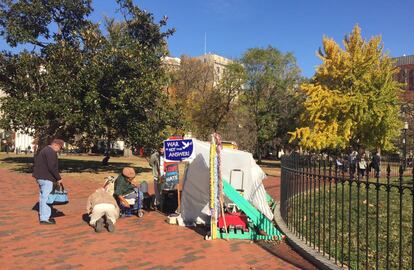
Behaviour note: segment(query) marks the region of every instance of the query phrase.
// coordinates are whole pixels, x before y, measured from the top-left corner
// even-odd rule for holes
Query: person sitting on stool
[[[125,167],[122,171],[122,172],[115,181],[114,188],[114,196],[117,201],[124,207],[126,208],[130,208],[130,203],[126,200],[134,199],[136,204],[138,201],[138,194],[139,190],[138,189],[132,182],[136,175],[135,171],[133,168],[129,167]]]

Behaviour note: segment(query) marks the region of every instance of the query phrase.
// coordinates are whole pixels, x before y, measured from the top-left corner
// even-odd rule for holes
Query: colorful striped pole
[[[212,137],[210,148],[210,208],[211,218],[210,225],[211,239],[216,239],[217,237],[217,221],[216,200],[216,187],[215,170],[216,148],[215,140],[213,134]]]

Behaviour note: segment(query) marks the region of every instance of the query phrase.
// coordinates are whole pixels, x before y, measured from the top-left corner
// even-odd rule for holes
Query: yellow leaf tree
[[[320,49],[318,54],[322,61],[311,81],[300,85],[306,97],[304,105],[305,111],[302,115],[303,126],[290,133],[292,142],[297,139],[304,148],[315,150],[341,148],[358,145],[369,148],[378,147],[385,150],[393,149],[392,139],[399,135],[402,124],[399,118],[400,106],[399,97],[401,86],[394,78],[398,71],[392,60],[383,50],[383,45],[379,36],[373,37],[367,41],[362,38],[360,26],[355,26],[352,32],[344,38],[344,50],[334,40],[326,37],[323,38],[323,49]]]

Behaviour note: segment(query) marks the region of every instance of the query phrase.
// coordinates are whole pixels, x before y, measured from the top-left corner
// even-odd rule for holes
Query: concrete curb
[[[335,270],[344,269],[349,269],[346,267],[343,268],[339,266],[332,260],[324,256],[319,252],[310,247],[306,244],[300,239],[292,233],[290,231],[285,223],[282,218],[280,212],[280,203],[276,201],[276,206],[274,212],[274,219],[281,232],[286,236],[286,240],[290,246],[302,256],[320,269],[331,269]]]

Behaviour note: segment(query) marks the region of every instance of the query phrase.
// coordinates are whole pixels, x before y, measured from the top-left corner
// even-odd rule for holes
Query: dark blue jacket
[[[54,182],[62,179],[59,173],[58,164],[58,158],[57,154],[50,146],[46,146],[35,156],[33,174],[31,175],[37,179],[41,179],[48,180]]]

